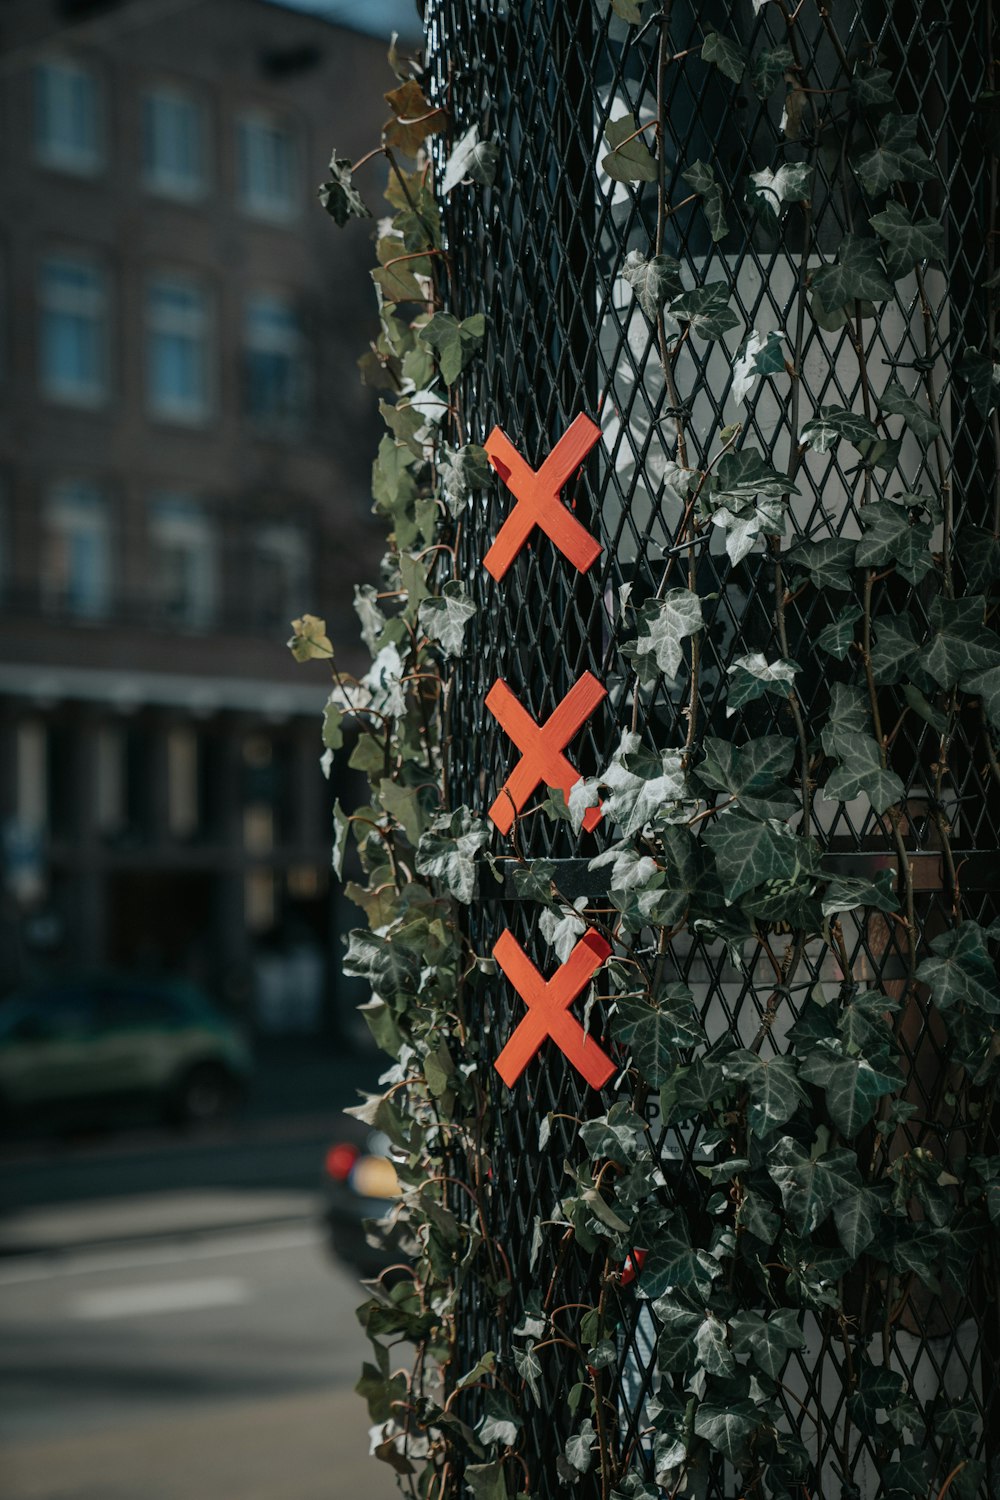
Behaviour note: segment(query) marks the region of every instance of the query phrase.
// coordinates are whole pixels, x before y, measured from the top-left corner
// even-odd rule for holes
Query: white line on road
[[[202,1242],[192,1243],[189,1238],[167,1244],[162,1243],[129,1247],[128,1252],[110,1253],[106,1251],[69,1251],[20,1257],[16,1265],[0,1266],[0,1286],[18,1285],[79,1275],[132,1270],[154,1265],[166,1265],[227,1257],[235,1255],[297,1249],[321,1243],[315,1228],[308,1229],[214,1235]]]
[[[70,1301],[70,1317],[87,1320],[125,1318],[239,1305],[250,1299],[251,1291],[247,1282],[234,1278],[207,1278],[200,1280],[101,1290],[79,1294]]]

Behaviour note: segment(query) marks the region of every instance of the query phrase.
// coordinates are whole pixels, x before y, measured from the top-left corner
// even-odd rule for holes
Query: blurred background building
[[[351,923],[329,878],[331,796],[318,765],[326,675],[320,666],[296,667],[286,649],[290,620],[305,611],[325,616],[346,668],[360,668],[352,585],[375,575],[383,540],[370,512],[368,477],[376,440],[372,396],[359,385],[353,364],[375,329],[367,235],[339,233],[315,202],[331,148],[354,159],[379,140],[381,91],[392,86],[383,41],[261,0],[6,0],[0,12],[0,735],[0,813],[4,874],[0,911],[0,991],[57,968],[159,971],[189,976],[266,1032],[337,1030],[339,932]],[[364,23],[365,3],[326,10]]]

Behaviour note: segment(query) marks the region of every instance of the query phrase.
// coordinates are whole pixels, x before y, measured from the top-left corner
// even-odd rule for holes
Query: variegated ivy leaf
[[[319,186],[318,192],[321,205],[334,219],[338,226],[344,227],[351,218],[371,217],[371,212],[354,186],[352,178],[352,163],[347,159],[337,158],[335,150],[330,159],[328,180]]]
[[[642,138],[634,114],[628,113],[615,120],[609,120],[605,127],[605,135],[611,150],[602,160],[601,166],[611,179],[619,182],[656,181],[658,176],[657,162]]]
[[[456,451],[445,453],[439,461],[439,472],[443,494],[452,516],[457,518],[461,513],[468,497],[473,491],[484,487],[489,483],[492,473],[484,448],[476,444],[467,444]]]
[[[415,862],[418,873],[439,880],[448,892],[463,904],[470,904],[475,892],[477,855],[488,846],[490,835],[487,825],[467,808],[463,806],[454,812],[437,816],[419,840]]]
[[[781,81],[786,72],[795,66],[795,58],[790,48],[784,44],[762,51],[755,56],[751,64],[750,77],[751,85],[759,98],[766,99]]]
[[[732,680],[727,699],[727,717],[746,703],[768,693],[778,696],[787,697],[794,681],[795,674],[800,670],[797,663],[779,658],[770,664],[762,652],[754,652],[736,659],[727,669],[727,674]]]
[[[650,822],[670,823],[683,821],[690,814],[691,800],[683,768],[681,751],[665,751],[655,754],[642,747],[639,735],[626,731],[608,767],[590,782],[578,783],[570,793],[570,806],[575,826],[580,827],[586,806],[597,804],[600,787],[607,790],[604,806],[605,815],[620,828],[622,836],[629,837]]]
[[[354,609],[361,623],[361,633],[362,639],[370,652],[375,655],[379,648],[379,639],[388,622],[377,603],[377,592],[372,585],[366,584],[361,586],[355,586],[354,595]]]
[[[581,936],[586,932],[586,922],[579,914],[587,906],[587,896],[577,898],[573,908],[562,907],[557,910],[547,908],[539,915],[539,929],[544,939],[552,946],[561,963],[567,959]]]
[[[343,865],[347,844],[347,836],[350,825],[350,821],[341,807],[339,799],[335,799],[333,809],[333,842],[331,862],[334,871],[338,879],[342,879],[343,871]]]
[[[773,225],[779,221],[787,204],[798,202],[809,202],[813,167],[806,164],[794,164],[784,163],[775,171],[765,168],[750,174],[747,180],[747,199],[752,208],[757,208]]]
[[[721,499],[734,499],[742,502],[756,499],[761,496],[779,499],[787,495],[800,493],[788,475],[777,470],[767,462],[757,449],[749,446],[722,455],[714,474],[713,494]]]
[[[719,503],[709,512],[712,523],[724,530],[727,555],[734,566],[750,553],[760,535],[782,535],[785,522],[785,501],[762,496],[756,503]],[[715,497],[709,495],[705,503],[711,505]]]
[[[390,643],[379,651],[369,670],[361,680],[361,685],[368,690],[369,700],[363,705],[387,717],[399,717],[405,710],[405,691],[403,686],[404,666],[398,648]]]
[[[937,177],[937,169],[926,153],[917,145],[916,134],[918,119],[916,115],[887,114],[878,125],[878,143],[875,148],[854,158],[851,163],[866,194],[873,197],[886,193],[896,182],[932,180]]]
[[[461,581],[452,579],[444,584],[440,595],[427,598],[420,605],[418,611],[418,627],[432,640],[438,642],[446,654],[455,657],[461,657],[465,632],[469,623],[476,613],[476,607]]]
[[[806,422],[801,433],[801,442],[818,452],[825,453],[834,447],[839,440],[845,439],[857,447],[861,444],[875,441],[877,437],[876,429],[868,418],[845,408],[831,405],[820,408],[819,415]]]
[[[689,322],[691,333],[707,341],[719,338],[728,330],[739,325],[740,318],[729,305],[730,288],[723,282],[716,282],[686,291],[672,301],[669,310],[676,319]]]
[[[609,887],[613,894],[625,894],[631,890],[647,888],[653,882],[657,882],[660,872],[655,860],[648,855],[641,855],[630,843],[624,842],[614,845],[591,860],[588,865],[589,871],[611,865]]]
[[[747,336],[741,345],[733,364],[732,377],[732,391],[735,399],[743,404],[758,377],[783,372],[786,368],[786,361],[782,346],[784,341],[783,333],[772,331],[763,336],[754,329]]]
[[[664,305],[683,291],[680,273],[680,263],[672,257],[660,254],[647,259],[637,250],[630,251],[623,266],[622,275],[629,284],[647,317],[654,323]]]
[[[738,1468],[744,1468],[748,1457],[750,1437],[770,1420],[765,1411],[748,1399],[738,1399],[721,1406],[708,1401],[700,1401],[694,1413],[694,1432]]]
[[[442,178],[440,190],[443,196],[447,196],[464,181],[472,181],[489,187],[494,182],[499,156],[499,146],[491,141],[481,141],[478,124],[473,124],[463,135],[453,148]]]
[[[660,673],[673,682],[683,661],[683,640],[697,633],[704,625],[699,595],[685,589],[672,589],[660,600],[649,600],[638,611],[638,634],[635,642],[623,647],[623,652],[635,668],[640,684],[645,687],[653,685]]]
[[[701,198],[713,242],[718,242],[728,233],[729,227],[726,218],[722,188],[716,178],[711,164],[705,161],[697,161],[680,175]]]

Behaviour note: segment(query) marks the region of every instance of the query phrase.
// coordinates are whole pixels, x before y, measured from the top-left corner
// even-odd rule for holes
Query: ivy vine
[[[1000,637],[995,626],[1000,557],[1000,492],[991,522],[956,533],[939,375],[950,354],[936,345],[926,278],[943,276],[944,231],[914,193],[941,178],[923,122],[898,108],[893,77],[875,54],[849,56],[826,8],[812,0],[757,0],[786,25],[780,45],[758,46],[704,27],[700,48],[674,51],[669,7],[654,0],[610,0],[610,11],[656,53],[659,116],[641,124],[630,111],[606,121],[602,170],[629,192],[653,194],[658,212],[649,246],[629,253],[622,273],[655,338],[671,414],[662,425],[681,522],[650,599],[621,602],[622,652],[631,674],[620,741],[600,771],[544,805],[576,831],[598,801],[614,838],[590,864],[607,878],[608,900],[573,903],[557,890],[555,864],[519,860],[516,834],[499,850],[481,809],[449,804],[452,678],[475,607],[456,564],[472,497],[493,481],[483,448],[469,441],[462,377],[482,355],[485,318],[458,318],[440,205],[493,180],[505,150],[427,99],[418,59],[389,54],[398,77],[380,147],[355,165],[334,156],[320,199],[339,225],[371,215],[354,177],[376,160],[386,164],[388,215],[375,236],[380,334],[359,363],[387,423],[371,478],[375,508],[391,529],[381,580],[355,596],[372,667],[358,680],[341,673],[321,619],[295,621],[294,655],[334,663],[322,742],[370,778],[370,804],[336,813],[335,867],[353,839],[366,879],[346,887],[369,923],[351,936],[344,970],[372,987],[364,1018],[391,1060],[383,1092],[354,1111],[390,1139],[403,1190],[392,1231],[403,1260],[359,1311],[373,1350],[359,1385],[375,1428],[374,1449],[413,1495],[531,1496],[536,1479],[523,1431],[557,1344],[577,1373],[564,1395],[576,1423],[557,1465],[568,1487],[589,1474],[604,1500],[699,1496],[721,1455],[751,1497],[851,1496],[858,1455],[867,1455],[885,1495],[974,1500],[987,1492],[979,1405],[970,1393],[919,1390],[891,1351],[899,1330],[920,1331],[931,1307],[996,1296],[1000,1181],[995,1102],[1000,1063],[999,930],[969,916],[953,845],[963,783],[961,740],[1000,793]],[[491,866],[544,909],[541,932],[562,959],[588,924],[613,946],[602,1024],[622,1069],[605,1112],[581,1122],[562,1197],[534,1227],[533,1264],[543,1244],[593,1257],[593,1303],[561,1307],[553,1271],[514,1303],[509,1253],[489,1230],[491,1040],[470,1023],[481,986],[498,983],[492,958],[471,948],[463,915]],[[696,465],[680,386],[685,345],[718,341],[742,323],[727,280],[692,286],[666,247],[670,216],[697,203],[713,243],[727,236],[734,189],[707,160],[680,164],[687,195],[671,200],[659,127],[672,68],[692,50],[731,87],[780,104],[785,150],[749,173],[739,190],[766,232],[793,245],[805,289],[793,327],[746,331],[732,365],[732,397],[741,404],[761,380],[780,386],[794,439],[784,471],[734,421],[704,464]],[[719,531],[731,566],[768,574],[772,615],[768,645],[736,655],[708,694],[698,552]],[[670,957],[685,932],[713,946],[756,1006],[756,1033],[714,1032]],[[860,518],[860,535],[794,531],[789,516],[804,464],[838,456]],[[882,315],[902,278],[912,279],[925,348],[914,368],[877,383],[868,364],[865,323]],[[816,834],[816,810],[848,802],[872,812],[891,866],[865,876],[837,871]],[[811,327],[845,334],[856,359],[856,403],[810,405],[802,364]],[[639,1298],[656,1373],[637,1437],[624,1444],[612,1381]],[[960,352],[950,399],[975,411],[1000,449],[998,352],[987,344]],[[788,631],[791,601],[816,597],[827,620],[810,644],[828,667],[829,691],[818,713]],[[467,1289],[496,1312],[499,1346],[460,1369],[456,1319]],[[650,747],[642,707],[664,681],[685,695],[685,743]],[[941,857],[947,918],[920,944],[915,871],[921,847]],[[697,1135],[704,1197],[686,1199],[660,1157],[661,1130]],[[811,200],[820,168],[842,194],[849,227],[833,249],[819,243]],[[813,10],[838,61],[837,83],[811,76],[798,29],[804,6]],[[843,1392],[798,1396],[788,1372],[796,1355],[820,1363],[836,1350]],[[879,982],[852,963],[845,923],[899,958],[895,979]],[[759,699],[776,706],[778,731],[726,739],[719,725]],[[901,484],[901,453],[913,441],[932,456],[926,493]],[[993,337],[999,276],[984,280]],[[899,614],[899,579],[924,608]],[[911,733],[926,746],[914,793]]]

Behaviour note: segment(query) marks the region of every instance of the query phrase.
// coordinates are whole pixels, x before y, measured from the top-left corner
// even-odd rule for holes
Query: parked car
[[[337,1257],[365,1276],[376,1275],[403,1256],[389,1242],[390,1218],[384,1244],[369,1244],[365,1221],[386,1221],[391,1214],[392,1203],[400,1196],[400,1186],[395,1167],[390,1157],[390,1142],[384,1134],[345,1117],[343,1131],[327,1150],[323,1166],[320,1213],[329,1246]]]
[[[60,1117],[116,1106],[150,1106],[174,1122],[206,1123],[226,1116],[240,1102],[252,1073],[252,1056],[240,1031],[195,987],[181,982],[98,976],[53,981],[0,1000],[0,1113],[9,1120],[44,1113]]]

